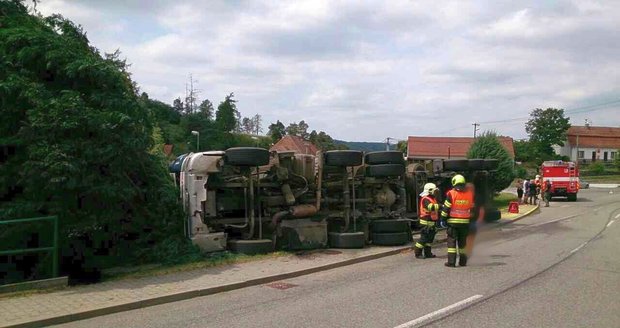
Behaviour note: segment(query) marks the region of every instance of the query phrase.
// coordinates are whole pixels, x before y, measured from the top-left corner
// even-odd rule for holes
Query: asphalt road
[[[421,325],[444,327],[618,327],[620,322],[620,258],[616,255],[620,249],[620,189],[609,195],[609,190],[591,189],[582,191],[577,202],[556,201],[540,213],[511,224],[490,228],[479,236],[474,255],[468,267],[451,269],[444,267],[446,247],[435,250],[441,256],[435,259],[417,260],[408,253],[283,281],[289,289],[279,289],[264,285],[65,324],[58,327],[387,327],[411,327]]]

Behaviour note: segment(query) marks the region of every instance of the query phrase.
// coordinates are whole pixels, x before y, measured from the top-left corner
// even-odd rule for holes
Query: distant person
[[[549,203],[551,198],[551,192],[552,184],[550,180],[548,179],[543,183],[542,187],[544,198],[545,203],[545,207],[549,207]]]
[[[538,187],[534,181],[531,181],[529,184],[528,197],[529,195],[529,204],[534,205],[538,204],[537,203],[537,197]]]
[[[542,199],[541,191],[542,187],[542,180],[540,175],[536,175],[536,177],[534,183],[535,183],[537,188],[536,195],[536,199]]]
[[[523,201],[524,204],[528,204],[529,192],[529,188],[530,184],[529,179],[525,179],[523,183],[523,188],[524,192]]]
[[[523,184],[521,180],[518,180],[517,183],[517,195],[520,203],[523,203],[523,195],[524,193]]]

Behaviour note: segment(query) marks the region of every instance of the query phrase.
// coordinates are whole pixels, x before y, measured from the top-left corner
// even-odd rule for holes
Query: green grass
[[[495,196],[492,201],[493,206],[494,206],[500,209],[504,209],[508,207],[508,204],[512,201],[517,201],[517,195],[511,193],[507,193],[501,192],[503,193],[499,193],[499,195]]]
[[[226,251],[207,255],[204,259],[190,262],[173,265],[149,265],[124,268],[118,268],[115,270],[107,270],[104,274],[104,281],[127,279],[133,279],[152,276],[156,276],[202,269],[233,264],[237,264],[266,259],[281,257],[292,254],[284,251],[278,251],[266,254],[253,255],[237,254]]]

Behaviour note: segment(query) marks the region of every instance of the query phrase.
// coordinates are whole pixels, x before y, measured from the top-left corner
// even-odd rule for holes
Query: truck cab
[[[578,192],[580,187],[579,184],[579,171],[577,165],[573,162],[567,162],[559,160],[560,161],[545,161],[541,166],[540,172],[541,170],[543,182],[549,180],[551,183],[551,197],[565,197],[570,201],[576,201]]]

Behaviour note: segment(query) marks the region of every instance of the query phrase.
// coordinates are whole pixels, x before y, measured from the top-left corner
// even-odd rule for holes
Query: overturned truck
[[[366,245],[401,245],[411,241],[411,224],[416,222],[417,196],[426,181],[446,179],[450,174],[444,170],[427,169],[419,164],[406,164],[403,154],[397,151],[387,151],[366,153],[350,150],[320,152],[314,155],[270,151],[252,147],[239,147],[226,150],[192,153],[180,156],[170,167],[176,180],[187,216],[185,223],[186,235],[205,252],[225,250],[249,254],[269,252],[275,249],[301,250],[327,247],[344,248],[360,248]]]

